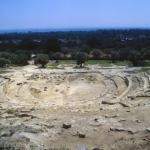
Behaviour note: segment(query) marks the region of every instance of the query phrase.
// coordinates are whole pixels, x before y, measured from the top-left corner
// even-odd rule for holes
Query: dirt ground
[[[19,149],[40,149],[44,150],[53,149],[67,149],[74,150],[78,148],[84,147],[90,150],[96,149],[105,150],[150,150],[150,89],[150,71],[142,72],[135,71],[135,68],[121,67],[112,67],[112,69],[102,69],[95,65],[91,65],[91,69],[87,70],[83,68],[75,69],[73,67],[67,66],[63,69],[41,69],[33,65],[28,65],[28,66],[12,68],[10,72],[0,75],[0,148]]]

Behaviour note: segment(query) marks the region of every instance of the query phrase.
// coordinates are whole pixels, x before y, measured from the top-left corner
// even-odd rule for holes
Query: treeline
[[[31,59],[31,54],[46,54],[50,59],[54,60],[65,59],[70,59],[75,60],[78,52],[86,53],[87,59],[97,59],[95,60],[104,59],[112,59],[112,62],[115,62],[115,60],[126,60],[128,59],[132,61],[133,65],[143,65],[145,59],[150,59],[150,30],[144,29],[132,29],[128,30],[109,30],[85,31],[55,32],[39,33],[22,34],[18,33],[0,34],[0,61],[5,63],[0,64],[10,64],[26,65],[28,60]],[[66,57],[69,53],[71,57]],[[106,54],[102,58],[102,54]],[[18,40],[19,42],[14,41]],[[62,56],[63,53],[63,58]]]
[[[31,52],[29,51],[25,51],[23,50],[21,51],[17,54],[12,53],[8,52],[0,52],[0,67],[4,67],[3,66],[12,64],[15,65],[21,65],[19,66],[23,65],[27,65],[28,64],[28,60],[32,59],[31,58]]]
[[[98,48],[102,50],[106,49],[107,48],[123,48],[135,46],[134,47],[139,50],[146,46],[150,46],[149,42],[150,38],[150,30],[146,29],[130,29],[128,30],[107,30],[87,31],[80,31],[60,32],[45,32],[41,33],[39,32],[27,34],[28,33],[16,33],[0,34],[0,41],[6,41],[6,40],[10,42],[14,40],[21,40],[28,39],[37,40],[41,40],[41,42],[37,44],[37,47],[35,46],[37,48],[41,48],[41,45],[44,49],[45,48],[44,46],[48,38],[52,39],[50,38],[60,39],[64,39],[68,42],[61,42],[61,47],[68,47],[70,48],[77,47],[81,48],[83,44],[84,45],[88,45],[91,47]],[[118,38],[118,35],[121,35],[125,37]],[[124,39],[126,39],[123,41],[121,40]],[[126,40],[127,39],[128,37],[128,40]]]

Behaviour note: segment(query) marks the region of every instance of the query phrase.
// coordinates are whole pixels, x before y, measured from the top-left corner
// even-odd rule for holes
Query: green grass
[[[90,65],[98,64],[99,65],[106,65],[110,66],[111,65],[111,61],[109,60],[89,60],[85,62],[85,65],[89,64]]]
[[[63,69],[65,68],[60,68],[57,66],[61,63],[51,63],[53,64],[48,63],[45,67],[46,67],[50,69]]]
[[[150,61],[146,60],[145,61],[144,67],[150,67]]]
[[[127,60],[123,61],[116,61],[116,63],[112,63],[117,66],[121,66],[132,65],[131,61]]]
[[[61,60],[60,62],[59,60],[59,64],[76,64],[76,60]]]
[[[53,67],[49,67],[49,69],[65,69],[63,68],[59,68],[56,66],[51,66]]]
[[[85,66],[90,65],[98,64],[99,65],[102,67],[110,67],[114,65],[118,66],[122,66],[131,65],[132,63],[131,62],[127,60],[123,61],[115,61],[115,63],[111,63],[113,62],[110,60],[88,60],[85,64]]]
[[[118,60],[114,62],[116,63],[112,63],[112,61],[110,60],[88,60],[82,65],[86,68],[84,69],[89,69],[88,66],[89,65],[97,65],[103,68],[107,67],[118,66],[123,66],[132,65],[131,61],[127,60],[121,61]],[[65,69],[63,68],[59,68],[58,65],[65,65],[63,64],[70,65],[74,65],[76,64],[76,60],[60,60],[59,63],[50,63],[45,66],[46,67],[52,69]],[[150,61],[146,61],[144,67],[150,67]]]
[[[144,67],[136,71],[140,71],[144,72],[148,70],[150,70],[150,68],[145,67],[147,68]]]
[[[95,65],[95,64],[100,66],[103,67],[111,67],[112,65],[111,60],[88,60],[87,63],[86,61],[84,65],[86,66],[91,65]]]

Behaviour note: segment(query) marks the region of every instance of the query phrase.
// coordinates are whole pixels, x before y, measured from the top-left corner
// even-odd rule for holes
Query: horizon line
[[[25,33],[30,31],[33,32],[56,32],[63,31],[61,32],[65,31],[63,32],[68,31],[94,31],[103,29],[103,30],[107,29],[105,30],[112,29],[110,30],[117,29],[150,29],[150,27],[64,27],[60,28],[61,27],[57,28],[26,28],[20,29],[22,28],[18,29],[20,28],[16,29],[0,29],[0,33],[4,33],[7,32],[11,33],[19,31],[17,32],[23,32]],[[36,30],[48,30],[46,31],[34,31]]]

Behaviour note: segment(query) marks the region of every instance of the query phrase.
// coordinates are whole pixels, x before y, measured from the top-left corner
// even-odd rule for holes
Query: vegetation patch
[[[5,74],[9,72],[10,71],[0,71],[0,74]]]
[[[96,64],[102,67],[111,67],[112,65],[110,60],[87,60],[89,61],[85,62],[85,66],[89,65],[93,65]]]
[[[63,60],[58,63],[62,64],[77,64],[76,60]]]
[[[69,77],[68,80],[70,82],[76,80],[76,78],[74,77]]]
[[[86,79],[91,82],[97,81],[98,80],[94,77],[90,77]]]
[[[33,91],[35,93],[41,93],[41,91],[35,88],[30,88],[30,91]]]
[[[143,67],[140,69],[136,71],[140,71],[144,72],[150,70],[150,68],[144,67]]]
[[[43,125],[50,129],[56,127],[53,125],[47,125],[45,124]]]
[[[123,66],[132,65],[132,62],[128,60],[123,60],[125,61],[116,61],[116,63],[114,63],[114,65],[119,66]]]
[[[59,68],[58,65],[59,67],[59,63],[54,63],[50,64],[50,63],[46,65],[47,68],[52,69],[65,69],[63,68]]]
[[[17,112],[17,110],[9,109],[6,111],[6,113],[11,114],[13,114]]]

